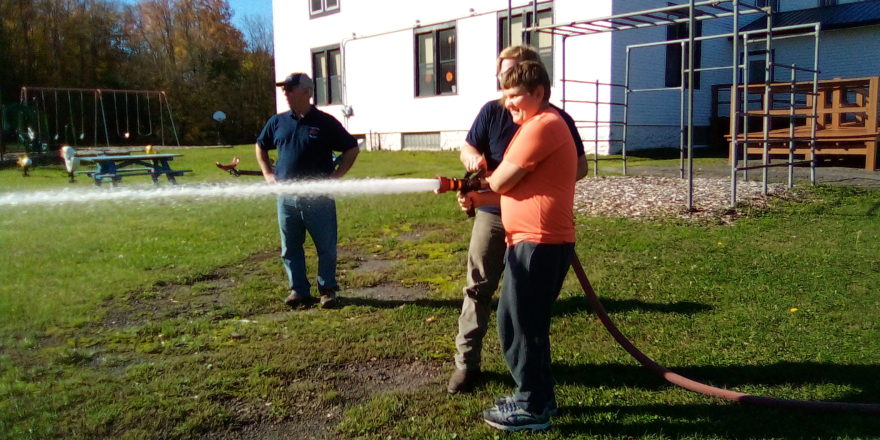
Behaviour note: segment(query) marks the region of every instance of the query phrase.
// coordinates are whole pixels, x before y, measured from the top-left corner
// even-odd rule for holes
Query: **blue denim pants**
[[[317,282],[319,292],[339,290],[336,278],[337,250],[337,221],[335,201],[329,197],[309,197],[282,195],[277,198],[278,219],[280,231],[282,263],[288,278],[290,290],[302,296],[310,296],[311,284],[307,276],[304,247],[306,232],[311,236],[316,248],[318,259],[318,271]]]

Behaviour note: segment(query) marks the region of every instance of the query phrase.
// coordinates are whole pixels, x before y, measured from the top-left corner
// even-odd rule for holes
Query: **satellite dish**
[[[217,122],[221,122],[225,121],[227,117],[225,113],[222,111],[217,111],[213,112],[212,118]]]

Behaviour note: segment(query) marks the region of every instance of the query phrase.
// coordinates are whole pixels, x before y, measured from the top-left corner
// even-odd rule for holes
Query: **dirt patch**
[[[365,402],[373,396],[382,394],[414,391],[425,386],[440,386],[438,382],[442,376],[443,367],[442,363],[417,359],[409,360],[372,358],[368,361],[336,365],[324,365],[310,371],[307,376],[293,380],[323,384],[320,389],[307,393],[305,399],[298,402],[295,407],[289,409],[289,415],[282,421],[272,420],[269,415],[269,407],[264,403],[250,403],[231,399],[226,405],[240,422],[229,429],[204,435],[203,439],[294,439],[325,440],[338,438],[335,430],[346,410]]]
[[[428,298],[428,291],[424,289],[416,287],[408,287],[393,282],[391,283],[385,283],[377,286],[350,290],[344,293],[346,297],[392,301],[408,301],[424,299]]]
[[[356,266],[350,271],[355,272],[379,272],[391,269],[398,261],[380,259],[376,258],[370,258],[372,259],[359,260]]]
[[[218,268],[208,274],[197,276],[178,283],[160,281],[154,284],[151,288],[130,292],[125,297],[109,300],[104,307],[105,313],[102,322],[102,327],[117,329],[140,325],[152,320],[159,320],[180,317],[198,317],[220,310],[229,304],[232,295],[241,278],[253,275],[261,275],[261,262],[277,256],[275,252],[262,252],[252,255],[237,265]]]

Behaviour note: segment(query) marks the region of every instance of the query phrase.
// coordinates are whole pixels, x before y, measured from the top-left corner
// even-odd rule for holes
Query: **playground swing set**
[[[78,147],[93,147],[167,145],[166,139],[180,145],[170,105],[165,92],[152,90],[94,89],[42,87],[22,87],[19,104],[7,107],[3,128],[10,128],[24,148],[24,153],[32,155],[46,154],[58,150],[63,145]]]
[[[93,89],[42,87],[21,87],[19,104],[3,106],[1,121],[3,130],[11,133],[20,145],[17,163],[26,177],[37,157],[44,157],[60,151],[67,165],[73,148],[132,147],[145,149],[147,155],[132,158],[143,160],[154,158],[153,145],[166,146],[166,138],[180,146],[171,108],[165,92],[148,90]],[[99,170],[87,173],[99,184],[105,176],[116,185],[123,175],[133,175],[134,169],[118,170],[131,164],[107,160],[97,162]],[[191,170],[172,170],[166,165],[170,157],[162,157],[163,166],[148,164],[155,183],[157,175],[166,174],[173,183],[173,178]],[[119,154],[99,151],[97,158]],[[96,152],[77,155],[87,161]],[[74,172],[68,165],[68,173],[72,182]]]

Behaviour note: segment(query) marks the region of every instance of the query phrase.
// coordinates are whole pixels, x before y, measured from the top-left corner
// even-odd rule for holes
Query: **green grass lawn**
[[[0,208],[0,438],[27,439],[66,438],[242,438],[491,439],[508,437],[486,426],[478,416],[492,398],[513,388],[492,330],[484,348],[485,383],[473,395],[449,396],[444,391],[452,357],[470,224],[448,193],[338,197],[340,224],[340,281],[345,291],[380,291],[374,298],[350,299],[341,310],[289,310],[282,304],[286,284],[279,260],[274,198],[55,205]],[[578,217],[578,254],[612,318],[636,345],[661,364],[692,378],[744,392],[793,399],[880,402],[880,293],[880,196],[877,192],[837,187],[806,188],[807,202],[778,201],[767,211],[726,226],[691,225],[677,221],[639,222],[622,219]],[[675,388],[643,369],[613,342],[591,311],[572,274],[556,306],[552,329],[554,370],[561,410],[552,430],[528,438],[880,438],[880,418],[861,415],[812,413],[756,408],[729,403]],[[456,153],[362,152],[349,178],[460,176]],[[256,169],[251,145],[227,149],[181,150],[173,166],[195,170],[178,182],[236,181],[212,165],[240,155],[243,169]],[[0,193],[91,186],[85,175],[70,185],[61,165],[36,167],[26,179],[15,169],[0,170]],[[412,299],[382,298],[382,291],[418,292]],[[122,185],[146,184],[150,177],[127,177]],[[314,252],[309,250],[310,273],[314,274]],[[240,177],[238,181],[257,182],[260,177]]]

